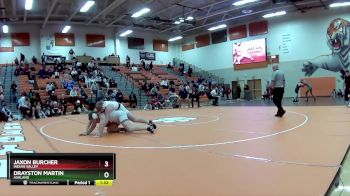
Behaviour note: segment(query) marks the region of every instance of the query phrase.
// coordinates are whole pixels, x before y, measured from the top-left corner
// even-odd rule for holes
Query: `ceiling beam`
[[[2,14],[2,18],[6,18],[4,17],[6,16],[5,9],[3,9],[1,10]],[[0,5],[1,7],[5,7],[4,2],[4,0],[0,0]]]
[[[17,15],[16,10],[17,5],[17,1],[16,0],[12,0],[11,2],[12,8],[12,15],[13,17]]]
[[[107,25],[107,27],[111,27],[114,23],[119,21],[123,19],[126,15],[127,14],[123,14],[121,15],[112,21]],[[142,3],[142,7],[143,7],[153,2],[155,0],[149,0],[143,4]]]
[[[53,11],[58,0],[53,0],[53,1],[46,16],[43,25],[42,23],[42,28],[45,28],[46,25],[52,12]]]
[[[79,5],[77,7],[74,11],[65,22],[65,23],[69,23],[74,16],[79,12],[81,7],[83,6],[85,2],[84,2]]]
[[[274,6],[273,8],[261,10],[256,12],[253,12],[249,14],[241,15],[232,17],[222,20],[221,20],[214,22],[198,26],[187,30],[183,31],[183,33],[189,32],[198,29],[203,28],[203,27],[216,25],[216,24],[233,20],[245,17],[262,13],[269,12],[277,11],[283,9],[289,8],[293,6],[291,5],[283,5],[278,7]]]
[[[113,8],[114,8],[121,5],[122,4],[127,0],[116,0],[108,6],[106,7],[100,12],[87,22],[86,25],[88,25],[92,23],[94,21],[100,16],[106,13],[107,14],[111,12]]]
[[[209,4],[206,5],[199,8],[199,9],[203,9],[210,8],[214,6],[225,2],[229,1],[231,0],[223,0]],[[162,31],[162,32],[166,32],[167,31],[178,27],[176,24],[175,26],[168,28]],[[183,14],[179,15],[176,16],[171,19],[172,20],[178,19],[181,15],[182,16],[182,15]],[[190,13],[194,14],[196,12],[188,11],[190,12],[186,12],[185,15],[190,14]],[[158,23],[161,24],[163,23]]]
[[[27,10],[24,10],[24,12],[23,23],[26,24],[27,14]]]

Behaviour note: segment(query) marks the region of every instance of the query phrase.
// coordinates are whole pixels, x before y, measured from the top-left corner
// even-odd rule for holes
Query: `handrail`
[[[210,77],[214,80],[219,84],[224,84],[224,79],[220,77],[208,72],[209,71],[203,70],[203,69],[199,67],[188,63],[182,60],[175,58],[173,60],[173,65],[177,67],[179,67],[181,63],[183,63],[186,70],[190,65],[193,70],[193,75],[194,75],[206,78],[206,79]]]

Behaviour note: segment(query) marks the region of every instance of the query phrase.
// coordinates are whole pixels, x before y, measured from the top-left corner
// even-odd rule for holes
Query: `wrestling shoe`
[[[149,125],[153,127],[153,129],[157,129],[157,128],[156,124],[151,121],[153,120],[149,120],[148,126]]]
[[[152,135],[154,133],[154,129],[152,125],[151,125],[147,128],[147,132],[148,130]]]

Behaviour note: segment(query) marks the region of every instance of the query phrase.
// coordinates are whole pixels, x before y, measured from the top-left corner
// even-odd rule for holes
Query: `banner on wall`
[[[139,52],[140,58],[140,60],[145,59],[143,60],[148,60],[155,61],[156,59],[156,54],[151,52]]]
[[[233,44],[233,61],[234,65],[255,63],[267,61],[266,46],[266,40],[267,39],[263,38],[262,39],[252,40],[247,41]]]

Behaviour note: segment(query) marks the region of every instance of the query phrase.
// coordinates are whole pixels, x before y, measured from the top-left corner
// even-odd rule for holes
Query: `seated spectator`
[[[34,84],[35,80],[35,72],[34,71],[30,71],[30,73],[28,75],[28,80],[29,84]]]
[[[182,88],[179,92],[180,102],[180,109],[183,101],[184,102],[188,104],[188,108],[190,108],[190,103],[189,94],[184,87],[183,90]]]
[[[53,92],[49,95],[49,99],[52,101],[58,101],[58,99],[55,93],[55,91],[51,91]]]
[[[69,96],[70,94],[70,101],[72,102],[76,102],[76,100],[78,100],[79,95],[80,97],[79,92],[79,88],[78,87],[74,87],[70,92]]]
[[[153,97],[151,101],[152,109],[156,109],[156,110],[164,108],[163,107],[163,106],[159,101],[157,98],[158,97]]]
[[[178,108],[179,106],[180,97],[174,92],[172,92],[170,91],[168,95],[168,100],[166,100],[166,106],[168,102],[168,105],[172,108]]]
[[[123,103],[124,100],[123,95],[123,94],[119,89],[116,95],[117,102],[122,103]]]
[[[150,90],[150,94],[152,98],[153,97],[157,96],[158,92],[158,90],[156,86],[152,86],[154,87]]]
[[[60,76],[60,72],[59,74],[58,68],[54,73],[54,76],[57,80]]]
[[[173,69],[173,68],[170,62],[169,62],[167,66],[168,69]]]
[[[160,84],[164,89],[168,89],[169,87],[169,81],[167,80],[162,80],[160,83]]]
[[[39,63],[37,61],[37,59],[34,55],[32,58],[32,62],[35,64]]]
[[[80,100],[76,100],[78,101],[74,102],[74,109],[72,113],[73,114],[80,114],[82,112],[87,112],[88,110],[81,104]]]
[[[46,79],[47,78],[47,74],[45,69],[43,68],[41,69],[40,69],[38,74],[40,79]]]
[[[198,91],[201,96],[205,94],[205,88],[203,84],[199,84],[198,89]]]
[[[77,80],[78,77],[78,73],[76,69],[74,67],[70,74],[73,79],[73,80]]]
[[[215,100],[214,101],[212,105],[218,106],[218,102],[220,98],[220,96],[218,92],[218,88],[216,86],[210,93],[211,98]]]
[[[19,98],[18,103],[18,108],[20,112],[22,115],[22,119],[29,119],[30,109],[30,104],[26,93],[23,93],[21,97]]]
[[[161,104],[163,106],[165,101],[164,96],[160,93],[158,93],[157,98],[157,99]]]
[[[109,84],[110,88],[117,88],[117,84],[113,78],[112,78],[109,80]]]
[[[62,114],[65,115],[66,115],[67,109],[68,104],[64,94],[62,94],[60,99],[59,102],[61,106]]]
[[[39,102],[35,108],[36,112],[38,118],[43,119],[43,118],[47,118],[46,114],[43,110],[40,103]]]
[[[14,120],[16,120],[14,116],[13,116],[11,111],[8,109],[6,104],[4,104],[1,109],[0,112],[0,122],[2,121],[6,122],[10,122]]]
[[[53,92],[51,91],[55,91],[55,87],[53,83],[51,83],[47,82],[46,89],[46,91],[49,95]]]

